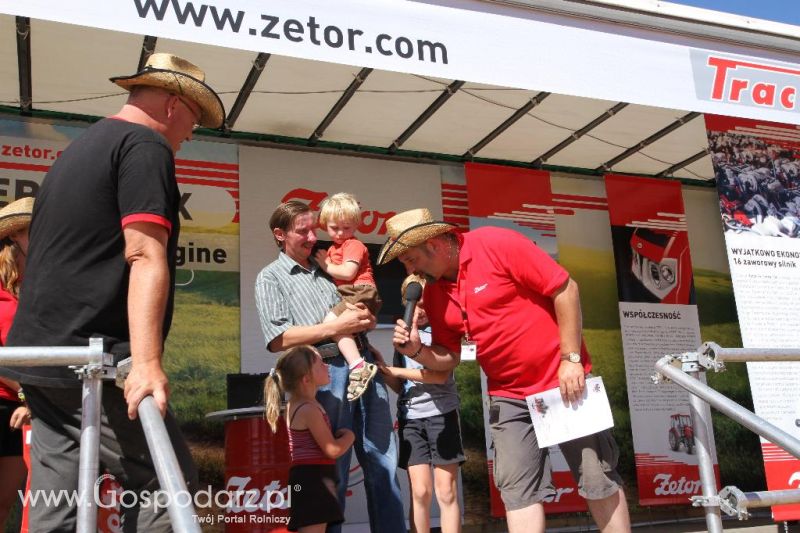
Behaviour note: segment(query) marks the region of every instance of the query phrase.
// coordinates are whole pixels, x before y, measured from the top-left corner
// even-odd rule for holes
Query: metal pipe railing
[[[724,348],[714,343],[709,342],[700,347],[699,351],[719,361],[726,362],[793,362],[800,361],[800,350],[796,349],[772,349],[750,348]]]
[[[47,347],[0,347],[0,366],[8,367],[19,366],[72,366],[79,367],[76,371],[82,380],[82,397],[77,514],[76,533],[94,533],[97,529],[97,503],[94,497],[94,488],[99,472],[99,448],[102,398],[102,373],[106,365],[112,363],[111,355],[104,353],[103,339],[92,338],[86,347],[67,346]]]
[[[769,491],[747,492],[743,493],[744,498],[738,502],[740,507],[749,509],[752,508],[760,508],[786,504],[796,503],[800,501],[800,490],[778,490],[774,491]]]
[[[51,347],[43,348],[41,355],[33,348],[23,347],[2,347],[0,351],[0,366],[6,367],[25,366],[83,366],[91,364],[110,365],[112,361],[111,355],[101,353],[99,359],[92,352],[90,347]]]
[[[800,350],[778,349],[723,348],[714,343],[705,343],[697,351],[680,355],[666,355],[655,364],[657,373],[653,380],[658,384],[664,377],[690,392],[690,408],[694,427],[699,469],[703,494],[692,498],[694,504],[705,507],[708,531],[715,533],[722,531],[720,509],[731,515],[737,515],[740,520],[749,518],[748,508],[752,508],[800,502],[800,490],[788,490],[745,493],[730,485],[717,494],[713,460],[709,449],[711,430],[710,405],[738,423],[782,448],[800,459],[800,441],[791,435],[726,397],[699,380],[699,372],[711,367],[716,371],[724,370],[723,361],[740,362],[756,361],[785,362],[800,361]]]
[[[168,496],[169,505],[167,509],[174,530],[183,533],[201,533],[199,523],[195,518],[196,512],[179,464],[159,409],[153,397],[148,395],[139,403],[138,414],[141,421],[161,488]],[[186,496],[186,502],[181,501],[181,495]]]
[[[696,396],[690,395],[690,411],[693,423],[695,443],[695,450],[697,454],[702,493],[707,502],[704,506],[707,528],[710,533],[719,533],[723,531],[719,503],[712,500],[716,495],[716,478],[713,466],[713,459],[711,451],[711,436],[713,432],[711,413],[708,404]],[[691,378],[699,382],[698,378],[699,372],[691,372]]]
[[[79,462],[78,497],[77,522],[76,529],[77,533],[93,533],[97,531],[97,509],[98,503],[94,497],[94,487],[97,482],[99,473],[99,452],[103,380],[94,371],[92,375],[84,376],[82,388],[82,405]]]
[[[113,356],[104,352],[103,339],[91,338],[88,347],[65,346],[57,347],[0,347],[0,366],[8,367],[21,366],[65,366],[76,367],[76,372],[82,381],[82,399],[77,518],[76,533],[95,533],[97,529],[97,503],[94,497],[94,490],[99,474],[99,453],[103,379],[116,379],[116,368],[112,366]],[[200,533],[199,523],[195,519],[195,510],[161,414],[152,396],[147,396],[139,403],[138,412],[159,482],[172,504],[167,507],[174,531]],[[179,494],[186,494],[186,505],[175,505],[181,503]]]
[[[692,394],[699,397],[724,414],[735,421],[779,446],[796,457],[800,458],[800,442],[784,431],[759,417],[752,412],[736,403],[720,393],[686,374],[682,370],[671,365],[674,356],[665,356],[656,363],[656,370]]]

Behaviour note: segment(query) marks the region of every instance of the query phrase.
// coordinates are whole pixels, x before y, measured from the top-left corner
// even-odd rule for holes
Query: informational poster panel
[[[800,334],[794,320],[784,318],[797,316],[800,306],[797,295],[800,290],[800,134],[800,127],[718,116],[706,116],[709,143],[716,176],[721,214],[743,345],[748,348],[799,348]],[[776,363],[752,362],[747,365],[756,414],[795,437],[800,439],[800,362]],[[800,461],[778,447],[761,438],[768,490],[797,489],[800,485]],[[773,507],[774,520],[795,520],[800,518],[800,504]]]
[[[470,229],[486,226],[497,226],[515,230],[525,235],[555,259],[559,258],[556,237],[555,208],[548,172],[477,164],[466,164],[466,171]],[[585,502],[578,494],[577,487],[558,447],[550,447],[553,476],[556,493],[543,503],[547,513],[557,513],[582,511],[587,509]],[[484,401],[484,420],[487,457],[490,479],[490,504],[492,517],[501,517],[505,515],[503,504],[493,480],[494,451],[488,419],[488,400],[485,375],[481,372]]]
[[[680,183],[626,176],[607,175],[605,181],[617,275],[619,309],[640,505],[684,504],[690,496],[702,494],[694,440],[694,430],[690,414],[688,392],[672,384],[653,385],[654,363],[666,354],[693,351],[701,344],[698,316],[695,301],[687,228]],[[712,440],[712,454],[716,457]]]

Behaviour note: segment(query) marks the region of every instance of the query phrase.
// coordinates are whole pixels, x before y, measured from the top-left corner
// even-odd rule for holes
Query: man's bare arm
[[[424,368],[415,368],[393,367],[383,366],[380,369],[386,379],[387,376],[392,376],[399,379],[408,380],[424,383],[433,384],[445,384],[448,380],[450,375],[450,371],[441,371]]]
[[[582,319],[578,286],[576,282],[570,278],[560,289],[553,294],[552,298],[559,330],[561,354],[567,354],[571,352],[581,353],[581,345]],[[585,384],[584,368],[582,364],[578,364],[567,361],[561,361],[558,372],[560,390],[563,398],[570,402],[577,401],[582,395]]]
[[[420,339],[416,323],[417,318],[415,313],[414,323],[410,332],[407,330],[405,322],[402,319],[397,321],[394,332],[393,339],[393,344],[396,350],[406,356],[415,356],[412,358],[427,368],[432,370],[443,371],[451,370],[459,364],[460,360],[460,353],[453,352],[442,346],[438,345],[424,346]]]
[[[559,330],[561,350],[562,353],[579,352],[581,348],[582,318],[579,291],[577,283],[571,278],[552,296]]]
[[[125,241],[125,258],[130,267],[128,294],[128,311],[132,364],[131,371],[125,383],[124,395],[127,402],[129,418],[136,419],[139,401],[152,394],[163,416],[166,412],[169,390],[167,377],[163,370],[161,361],[163,348],[163,322],[169,291],[170,278],[166,255],[168,232],[166,228],[154,223],[136,222],[125,226],[123,233]]]
[[[295,346],[306,344],[315,344],[338,335],[345,335],[357,333],[370,329],[375,326],[375,317],[361,304],[356,305],[348,304],[348,309],[333,321],[307,326],[292,326],[270,342],[267,348],[273,352],[279,352]]]
[[[318,250],[315,256],[315,260],[319,267],[333,278],[342,281],[352,281],[357,275],[360,263],[350,260],[344,262],[338,265],[330,262],[327,256],[327,252],[324,250]]]

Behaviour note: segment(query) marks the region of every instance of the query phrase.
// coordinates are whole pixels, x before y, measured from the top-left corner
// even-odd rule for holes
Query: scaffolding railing
[[[104,352],[103,339],[91,338],[88,347],[0,347],[0,367],[29,366],[66,366],[74,369],[82,384],[82,400],[78,492],[76,533],[96,533],[98,502],[95,501],[94,490],[99,475],[99,453],[102,404],[102,386],[104,380],[116,380],[118,385],[124,383],[125,361],[114,367],[112,355]],[[174,531],[201,533],[192,501],[177,506],[179,495],[189,493],[162,417],[154,398],[148,395],[138,404],[138,413],[161,488],[172,504],[166,508]]]
[[[691,498],[694,506],[704,507],[707,527],[710,533],[718,533],[722,531],[721,511],[744,521],[750,517],[749,509],[800,502],[800,490],[791,490],[744,492],[733,486],[727,486],[718,492],[710,447],[712,428],[710,405],[736,422],[782,448],[787,452],[800,459],[800,441],[791,435],[710,387],[699,379],[700,372],[711,370],[718,372],[725,371],[725,362],[800,362],[800,349],[724,348],[710,341],[699,347],[697,351],[663,356],[655,365],[657,373],[652,377],[655,383],[672,382],[690,392],[690,409],[693,423],[702,494]]]

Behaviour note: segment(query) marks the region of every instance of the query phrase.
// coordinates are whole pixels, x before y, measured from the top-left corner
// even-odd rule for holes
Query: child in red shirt
[[[343,301],[332,308],[325,321],[332,321],[347,308],[347,304],[363,303],[376,316],[382,304],[373,275],[368,250],[354,235],[359,224],[361,211],[357,201],[353,195],[346,193],[337,193],[323,202],[319,218],[320,224],[324,226],[334,244],[326,251],[320,250],[316,253],[315,259],[320,268],[333,278]],[[350,334],[333,337],[350,369],[347,397],[348,401],[355,401],[364,393],[377,372],[376,365],[366,362],[361,356],[355,340]]]

